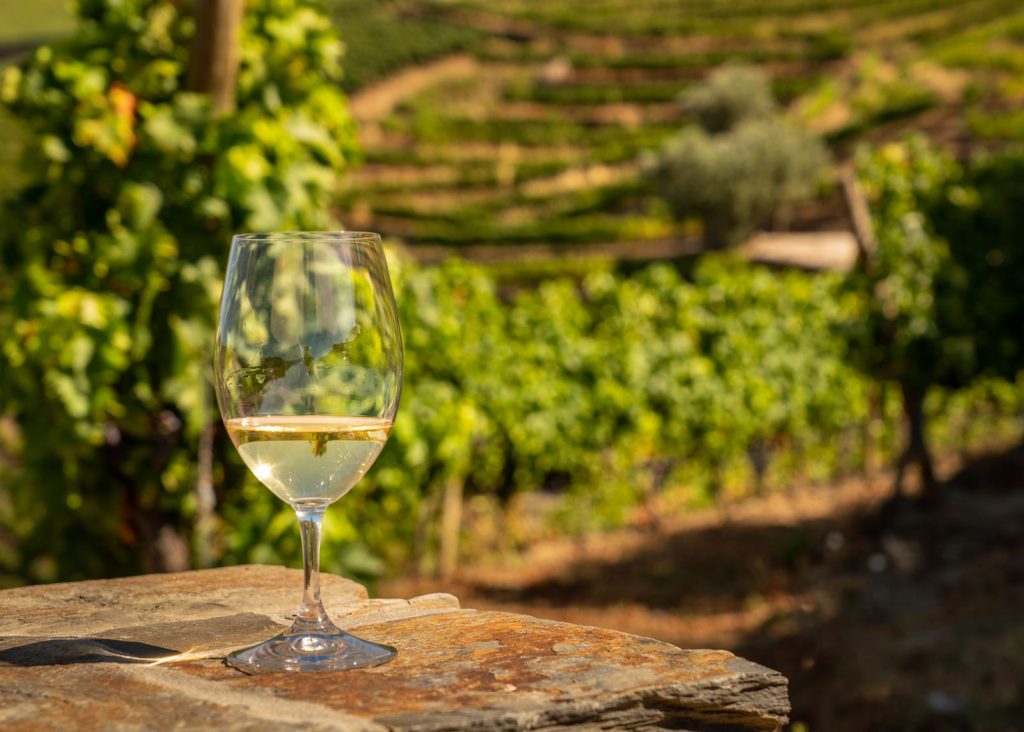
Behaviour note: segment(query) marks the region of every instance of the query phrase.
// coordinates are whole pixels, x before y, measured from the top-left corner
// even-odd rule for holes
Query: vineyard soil
[[[652,636],[684,647],[726,648],[785,672],[791,683],[794,730],[1020,730],[1024,709],[1024,621],[1019,611],[1024,595],[1024,448],[1016,447],[970,461],[940,460],[944,499],[934,507],[888,504],[891,475],[804,488],[666,520],[658,530],[638,528],[579,539],[548,540],[534,545],[512,560],[465,567],[454,583],[404,577],[381,585],[381,594],[401,596],[441,590],[457,593],[467,607],[507,610]]]

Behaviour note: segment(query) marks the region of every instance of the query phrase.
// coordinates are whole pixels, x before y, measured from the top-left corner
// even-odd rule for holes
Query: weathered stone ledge
[[[439,593],[406,600],[369,600],[361,585],[332,576],[324,576],[323,592],[327,609],[339,624],[370,640],[395,645],[400,656],[382,667],[355,671],[247,676],[221,663],[225,653],[278,633],[296,607],[302,573],[275,567],[243,567],[24,588],[0,592],[0,727],[6,730],[67,729],[163,729],[169,726],[217,730],[301,729],[440,732],[444,730],[613,729],[772,730],[785,721],[788,713],[787,682],[780,674],[719,650],[682,650],[658,641],[605,630],[504,613],[462,609],[454,596]]]

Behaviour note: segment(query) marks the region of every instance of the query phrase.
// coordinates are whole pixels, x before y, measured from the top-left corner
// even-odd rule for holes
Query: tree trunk
[[[907,426],[905,446],[898,463],[894,489],[894,494],[898,497],[902,495],[904,481],[907,469],[914,463],[918,466],[921,481],[922,499],[929,500],[935,498],[937,491],[937,482],[935,478],[932,459],[926,442],[926,417],[924,411],[924,403],[926,389],[901,383],[904,410]]]
[[[771,457],[771,452],[768,440],[759,438],[750,442],[747,449],[747,457],[754,474],[754,492],[756,496],[760,497],[766,494],[766,476]]]
[[[244,0],[197,0],[195,10],[195,33],[192,41],[188,73],[188,90],[210,95],[215,116],[221,116],[231,113],[235,108],[239,54],[239,37],[244,7]]]
[[[657,500],[664,488],[675,466],[676,461],[671,458],[652,458],[648,463],[649,479],[643,483],[642,500],[642,509],[641,526],[649,530],[660,532],[664,526],[658,509]]]
[[[881,464],[885,462],[881,458],[884,449],[880,442],[875,439],[877,433],[881,439],[884,428],[884,388],[879,382],[873,382],[869,385],[867,414],[861,428],[862,444],[862,457],[861,474],[865,477],[870,477],[875,473],[876,463]]]

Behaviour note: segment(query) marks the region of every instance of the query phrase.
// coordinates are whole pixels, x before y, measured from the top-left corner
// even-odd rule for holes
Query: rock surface
[[[235,730],[284,729],[408,731],[570,729],[772,730],[785,721],[788,712],[787,681],[780,674],[721,651],[679,649],[665,643],[611,631],[510,614],[462,609],[452,595],[436,594],[405,600],[369,600],[362,586],[330,575],[323,578],[325,605],[338,624],[369,640],[398,647],[399,657],[382,667],[354,671],[246,676],[220,661],[229,650],[260,641],[279,631],[298,604],[302,573],[282,568],[247,566],[182,573],[33,587],[0,592],[0,727],[6,730],[53,729],[168,728]]]

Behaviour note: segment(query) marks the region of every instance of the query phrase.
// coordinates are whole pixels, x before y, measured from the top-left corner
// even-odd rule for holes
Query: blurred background
[[[0,587],[251,562],[299,565],[299,538],[292,512],[246,473],[225,435],[209,388],[212,332],[232,232],[336,227],[379,231],[388,240],[406,347],[405,395],[391,440],[371,474],[328,514],[322,567],[363,581],[385,596],[452,590],[469,606],[505,609],[639,633],[687,647],[726,648],[783,671],[791,680],[794,730],[1021,730],[1024,710],[1024,166],[1024,9],[1018,0],[549,0],[210,0],[198,13],[189,0],[1,0],[0,26]]]

